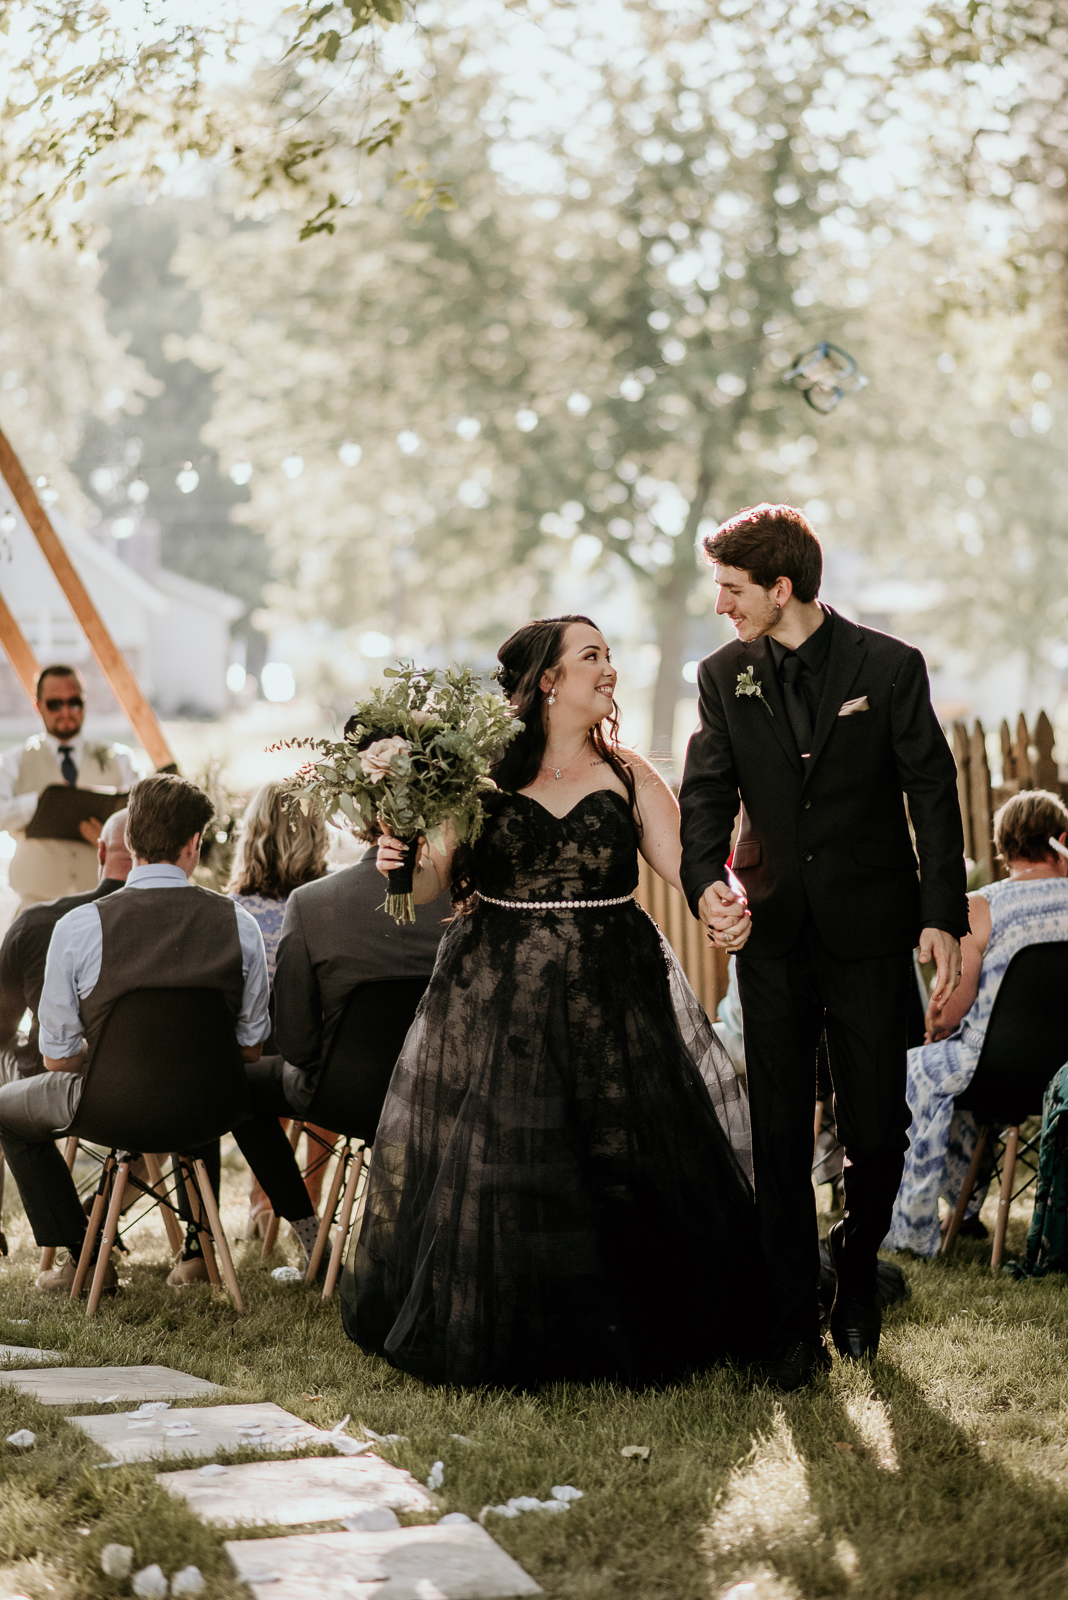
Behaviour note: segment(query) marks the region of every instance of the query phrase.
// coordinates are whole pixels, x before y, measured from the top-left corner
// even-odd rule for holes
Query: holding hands
[[[712,945],[735,954],[745,945],[751,932],[752,922],[745,899],[724,882],[711,883],[703,893],[699,902],[699,914],[707,929]]]

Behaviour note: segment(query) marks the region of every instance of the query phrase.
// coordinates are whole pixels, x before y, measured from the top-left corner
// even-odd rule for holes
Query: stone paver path
[[[371,1506],[387,1506],[395,1510],[415,1513],[434,1510],[435,1500],[409,1473],[369,1452],[356,1458],[318,1457],[287,1461],[269,1460],[230,1466],[221,1473],[205,1476],[201,1469],[158,1473],[157,1480],[167,1491],[183,1499],[206,1522],[226,1527],[289,1526],[341,1520]],[[184,1413],[196,1418],[199,1412]]]
[[[11,1369],[0,1365],[0,1384],[18,1386],[45,1404],[62,1405],[110,1400],[127,1401],[153,1401],[206,1396],[223,1392],[219,1386],[202,1379],[163,1366],[147,1365],[122,1367],[58,1367],[40,1371]]]
[[[331,1600],[490,1600],[541,1594],[541,1588],[475,1523],[440,1527],[416,1526],[391,1532],[314,1534],[225,1543],[239,1578],[249,1585],[256,1600]]]
[[[26,1347],[4,1344],[0,1344],[0,1370],[12,1366],[19,1366],[23,1364],[62,1359],[62,1353],[34,1347]]]
[[[66,1419],[89,1434],[108,1452],[111,1460],[124,1462],[192,1456],[207,1457],[248,1446],[260,1450],[287,1451],[313,1444],[334,1442],[331,1434],[308,1423],[272,1403],[251,1403],[199,1408],[170,1408],[145,1418],[126,1413],[89,1416],[71,1416]]]

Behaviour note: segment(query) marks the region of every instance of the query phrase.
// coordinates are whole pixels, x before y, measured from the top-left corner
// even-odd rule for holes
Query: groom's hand
[[[711,883],[701,896],[698,908],[700,917],[707,927],[711,941],[717,947],[736,952],[745,945],[751,930],[751,917],[745,902],[726,884],[718,881]]]
[[[929,1015],[943,1009],[960,982],[962,967],[962,959],[960,943],[957,938],[940,929],[926,928],[921,932],[918,953],[920,964],[927,964],[933,960],[936,965],[936,979],[929,998]]]

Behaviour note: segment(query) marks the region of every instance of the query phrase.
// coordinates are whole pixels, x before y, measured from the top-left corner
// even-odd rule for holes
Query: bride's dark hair
[[[496,677],[525,730],[508,744],[490,771],[500,791],[515,792],[531,785],[541,769],[548,739],[544,708],[547,697],[540,680],[558,666],[567,629],[574,623],[597,628],[588,616],[574,614],[532,621],[514,632],[499,648]],[[589,738],[595,752],[622,781],[639,830],[634,774],[618,753],[618,712],[613,700],[611,714],[592,727]],[[458,907],[470,900],[474,887],[472,876],[473,857],[469,848],[461,845],[453,859],[452,900]]]

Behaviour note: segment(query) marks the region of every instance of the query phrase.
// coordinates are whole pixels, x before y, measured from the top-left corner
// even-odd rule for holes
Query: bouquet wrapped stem
[[[401,925],[415,921],[414,878],[420,840],[416,839],[400,841],[404,848],[404,857],[400,865],[390,871],[387,878],[387,893],[384,910]]]
[[[414,921],[414,876],[419,844],[424,840],[444,854],[446,823],[456,843],[473,843],[484,825],[484,798],[496,788],[489,775],[493,760],[522,727],[501,695],[483,690],[476,674],[469,668],[449,668],[442,672],[405,665],[384,670],[389,684],[356,703],[343,740],[298,739],[284,746],[314,751],[289,784],[293,802],[305,810],[314,803],[327,819],[340,819],[369,839],[384,828],[406,847],[405,863],[390,873],[384,909],[400,924]]]

